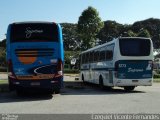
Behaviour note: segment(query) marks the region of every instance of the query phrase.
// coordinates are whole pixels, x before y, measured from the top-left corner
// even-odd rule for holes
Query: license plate
[[[34,86],[39,86],[40,84],[40,82],[32,82],[31,85]]]

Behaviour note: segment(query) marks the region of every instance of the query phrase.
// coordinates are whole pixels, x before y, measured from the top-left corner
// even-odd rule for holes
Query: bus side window
[[[103,50],[101,51],[100,52],[100,61],[104,61],[105,59],[105,51]]]
[[[111,50],[107,50],[106,53],[106,58],[107,60],[111,60],[113,57],[113,51]]]
[[[88,63],[89,59],[89,52],[85,54],[85,63]]]
[[[95,51],[94,54],[94,62],[98,62],[99,60],[99,51]]]
[[[113,52],[114,46],[112,45],[108,46],[107,45],[106,54],[106,60],[112,60],[113,58]]]
[[[86,63],[85,62],[85,54],[86,53],[82,54],[82,64]]]
[[[79,57],[79,65],[82,64],[82,54],[80,54]]]
[[[96,50],[94,53],[94,62],[96,62],[96,60],[97,54],[96,56],[97,52]]]
[[[93,51],[91,51],[89,57],[89,62],[93,62]]]
[[[82,64],[84,64],[88,63],[89,59],[89,53],[84,53],[84,58],[81,59],[84,59],[84,63]]]

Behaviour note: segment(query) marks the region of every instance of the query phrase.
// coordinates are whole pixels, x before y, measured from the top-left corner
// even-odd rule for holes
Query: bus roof
[[[111,41],[105,43],[101,45],[96,46],[87,50],[82,52],[81,54],[89,52],[102,47],[108,45],[115,43],[117,40],[122,39],[149,39],[150,41],[150,38],[140,37],[118,37],[120,38],[115,38]]]
[[[22,22],[15,22],[11,24],[24,24],[37,23],[44,24],[42,23],[47,24],[58,24],[54,22],[42,21],[24,21]]]
[[[112,39],[114,40],[108,42],[101,45],[96,46],[87,50],[82,52],[81,54],[94,50],[102,47],[113,43],[117,40],[116,39]]]

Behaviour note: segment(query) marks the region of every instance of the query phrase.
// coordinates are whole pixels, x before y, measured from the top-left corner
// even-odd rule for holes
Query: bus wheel
[[[82,82],[85,83],[84,79],[84,75],[82,73]]]
[[[59,94],[60,93],[60,89],[58,89],[54,90],[55,95],[56,94]]]
[[[100,76],[99,81],[99,85],[100,89],[104,89],[103,79],[102,76]]]
[[[8,78],[9,90],[12,91],[14,90],[14,86],[9,77]]]
[[[133,91],[135,87],[136,86],[127,86],[123,88],[125,89],[123,90],[128,91]]]

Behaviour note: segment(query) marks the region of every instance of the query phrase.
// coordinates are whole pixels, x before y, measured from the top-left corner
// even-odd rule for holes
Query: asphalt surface
[[[155,113],[160,113],[160,84],[158,83],[154,83],[153,86],[143,87],[138,87],[132,92],[127,92],[122,89],[117,87],[113,89],[109,90],[108,89],[102,90],[97,86],[92,84],[85,84],[85,85],[79,81],[74,81],[74,77],[65,76],[65,87],[61,90],[61,94],[56,94],[50,95],[42,94],[36,93],[38,94],[29,94],[21,96],[17,96],[15,92],[6,92],[0,93],[0,113],[9,113],[22,114],[20,113],[29,114],[90,114],[105,113],[103,114],[110,113],[135,113],[133,114],[140,113],[152,113],[157,114]]]

